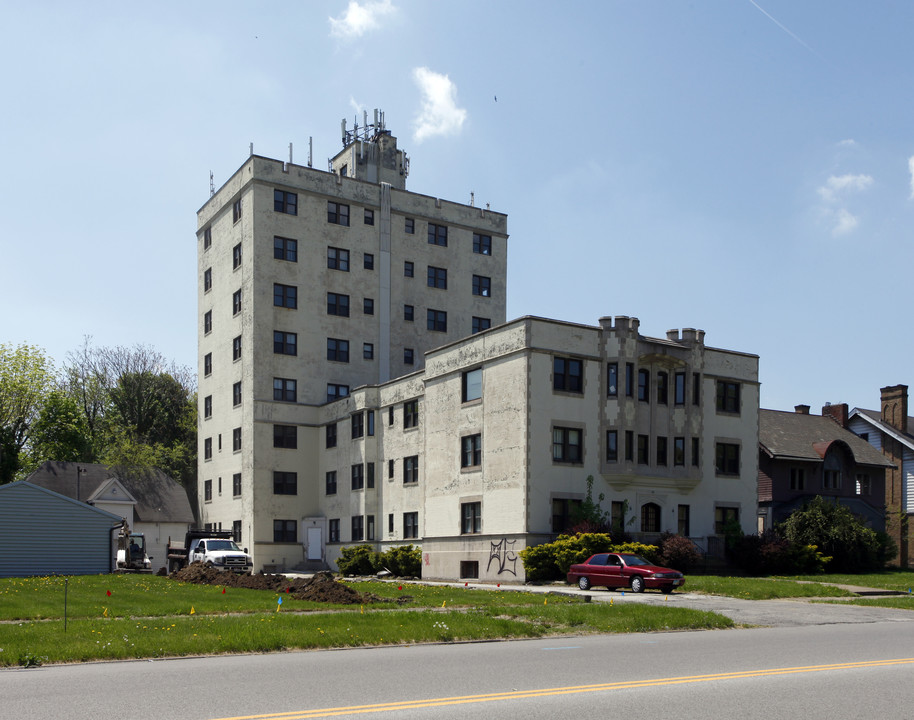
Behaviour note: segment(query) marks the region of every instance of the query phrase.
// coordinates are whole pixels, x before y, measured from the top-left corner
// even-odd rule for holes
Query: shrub
[[[582,533],[573,536],[560,535],[555,542],[524,548],[520,553],[528,581],[543,581],[564,579],[569,567],[574,564],[582,562],[595,553],[611,551],[611,537],[604,533]]]
[[[685,537],[666,532],[661,535],[658,561],[660,565],[686,572],[699,565],[702,560],[702,556],[691,540]]]
[[[421,549],[412,545],[406,545],[391,548],[380,556],[382,566],[395,575],[417,577],[421,576]]]
[[[341,556],[337,561],[339,572],[344,575],[368,575],[376,573],[380,568],[380,554],[375,551],[371,545],[359,545],[343,547],[341,551]]]
[[[759,535],[744,535],[737,540],[731,555],[733,562],[750,575],[792,574],[814,574],[823,572],[826,565],[831,559],[818,552],[816,545],[806,545],[799,543],[792,543],[771,529]]]
[[[638,555],[652,563],[657,564],[659,561],[659,550],[658,546],[654,545],[635,542],[627,542],[611,546],[609,552],[620,553],[626,553]]]

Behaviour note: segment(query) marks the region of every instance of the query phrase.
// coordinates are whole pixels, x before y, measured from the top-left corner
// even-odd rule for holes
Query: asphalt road
[[[914,613],[786,601],[743,601],[686,594],[665,598],[658,594],[607,594],[615,602],[667,602],[722,611],[743,623],[775,625],[734,630],[556,638],[542,640],[421,646],[58,666],[0,671],[0,719],[39,718],[157,720],[215,720],[258,717],[262,720],[326,717],[425,718],[553,718],[610,714],[632,719],[677,716],[696,719],[813,718],[845,719],[882,715],[895,718],[914,701]],[[592,600],[605,591],[591,591]]]

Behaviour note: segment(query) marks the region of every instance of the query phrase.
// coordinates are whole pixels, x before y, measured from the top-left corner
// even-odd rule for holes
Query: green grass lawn
[[[830,585],[819,583],[825,579],[821,576],[807,578],[816,582],[796,582],[797,578],[786,579],[782,578],[766,578],[732,577],[709,575],[688,575],[685,587],[687,591],[757,600],[764,599],[817,597],[850,597],[854,594]]]
[[[733,627],[732,621],[718,614],[665,606],[655,607],[632,603],[585,603],[582,599],[558,595],[378,582],[352,582],[353,587],[391,601],[357,606],[301,602],[274,592],[192,585],[148,575],[105,575],[70,577],[0,579],[0,666],[80,661],[344,647],[534,637],[555,634],[632,632]],[[64,590],[67,596],[64,622]],[[408,595],[407,602],[394,602]]]

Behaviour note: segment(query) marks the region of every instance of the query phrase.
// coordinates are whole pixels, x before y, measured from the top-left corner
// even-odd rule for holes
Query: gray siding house
[[[111,571],[116,543],[116,533],[121,523],[121,517],[25,481],[21,481],[0,486],[0,577],[14,577],[52,575],[77,575],[106,573]]]

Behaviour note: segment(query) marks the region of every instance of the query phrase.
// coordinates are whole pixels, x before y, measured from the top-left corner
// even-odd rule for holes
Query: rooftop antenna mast
[[[214,180],[214,176],[212,170],[210,172],[210,192],[211,198],[215,193]]]

